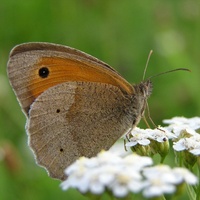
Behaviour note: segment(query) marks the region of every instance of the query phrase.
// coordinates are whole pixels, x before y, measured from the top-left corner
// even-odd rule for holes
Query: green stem
[[[199,182],[197,187],[196,194],[196,200],[200,200],[200,184]],[[198,169],[198,177],[200,177],[200,167],[199,163],[197,163]]]
[[[187,193],[189,197],[190,200],[195,200],[195,195],[194,191],[191,186],[187,184]]]

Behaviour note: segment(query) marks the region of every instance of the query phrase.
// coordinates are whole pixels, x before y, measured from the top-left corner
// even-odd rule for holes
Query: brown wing
[[[27,128],[29,139],[29,143],[35,155],[38,164],[46,168],[52,178],[64,179],[64,169],[78,158],[82,156],[90,157],[95,155],[102,149],[108,150],[118,138],[132,126],[134,114],[130,113],[132,106],[132,102],[128,98],[124,96],[120,89],[109,84],[100,83],[76,82],[66,82],[50,88],[39,96],[31,106]],[[127,110],[130,114],[126,113]]]
[[[70,81],[99,82],[110,84],[118,87],[123,93],[130,94],[134,92],[133,87],[113,69],[105,63],[93,57],[78,50],[65,46],[53,44],[45,43],[27,43],[15,47],[10,54],[10,58],[8,62],[8,73],[9,79],[24,112],[27,116],[31,105],[38,96],[49,88],[58,84]]]

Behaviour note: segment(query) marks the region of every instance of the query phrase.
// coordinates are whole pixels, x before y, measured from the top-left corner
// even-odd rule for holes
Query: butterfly
[[[90,157],[94,156],[103,149],[107,150],[124,134],[129,130],[134,128],[139,122],[144,113],[146,105],[147,99],[151,94],[152,90],[152,82],[148,79],[138,84],[130,84],[112,67],[100,60],[79,50],[66,46],[49,43],[24,43],[13,48],[10,53],[7,70],[9,80],[19,102],[23,112],[27,118],[26,125],[26,129],[28,136],[28,143],[34,154],[37,164],[45,168],[51,177],[62,180],[66,178],[64,172],[65,168],[82,156]]]

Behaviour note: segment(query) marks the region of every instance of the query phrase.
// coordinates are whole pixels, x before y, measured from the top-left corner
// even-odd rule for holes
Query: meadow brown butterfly
[[[14,47],[11,51],[7,69],[10,82],[25,115],[27,119],[26,128],[28,136],[28,142],[35,156],[38,165],[44,166],[51,177],[63,180],[65,178],[64,169],[78,158],[82,156],[90,157],[94,156],[102,149],[108,150],[115,142],[120,137],[129,130],[135,127],[139,122],[144,112],[147,98],[150,96],[152,89],[152,84],[150,80],[144,81],[137,85],[131,85],[116,71],[112,67],[96,58],[78,50],[65,46],[48,43],[26,43]]]

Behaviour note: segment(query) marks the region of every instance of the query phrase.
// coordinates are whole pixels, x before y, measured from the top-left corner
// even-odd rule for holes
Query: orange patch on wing
[[[58,84],[65,82],[74,81],[93,82],[97,82],[110,84],[115,86],[121,89],[125,93],[130,94],[134,92],[132,86],[124,79],[119,75],[113,71],[108,68],[100,66],[96,63],[84,61],[80,61],[72,59],[52,57],[53,58],[44,57],[40,59],[37,65],[37,70],[35,71],[35,75],[29,87],[32,97],[36,98],[43,92],[49,88]],[[41,78],[39,75],[39,69],[46,66],[49,70],[49,75],[45,78]]]

